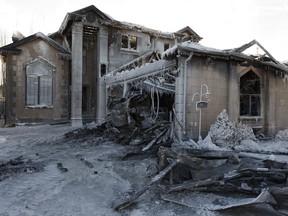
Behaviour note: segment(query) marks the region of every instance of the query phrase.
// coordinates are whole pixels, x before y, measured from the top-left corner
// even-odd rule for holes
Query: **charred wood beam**
[[[131,82],[137,80],[145,79],[149,77],[154,76],[158,74],[164,73],[171,70],[171,67],[175,67],[176,63],[173,61],[160,60],[158,61],[153,63],[147,64],[144,66],[139,68],[135,68],[134,70],[129,71],[125,71],[121,73],[114,75],[114,76],[110,73],[104,76],[105,81],[108,86],[116,85],[120,84],[124,82]]]
[[[114,205],[114,210],[119,211],[129,206],[133,203],[143,194],[154,184],[160,180],[181,161],[179,160],[174,160],[163,170],[161,172],[151,179],[147,186],[140,190],[135,193],[132,197],[125,201],[117,205]]]

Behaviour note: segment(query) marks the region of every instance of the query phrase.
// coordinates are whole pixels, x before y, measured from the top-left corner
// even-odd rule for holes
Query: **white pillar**
[[[82,62],[83,54],[82,56],[83,48],[83,24],[79,22],[78,23],[74,23],[72,27],[72,76],[71,97],[71,126],[74,127],[79,127],[83,125],[82,118]]]
[[[109,67],[108,64],[108,48],[109,50],[108,43],[108,29],[102,26],[99,30],[97,40],[97,45],[98,52],[97,50],[98,59],[99,59],[97,63],[98,65],[97,86],[97,104],[96,117],[96,121],[97,123],[101,123],[105,119],[106,113],[106,86],[105,82],[101,78],[101,64],[106,64],[106,69],[107,71]]]

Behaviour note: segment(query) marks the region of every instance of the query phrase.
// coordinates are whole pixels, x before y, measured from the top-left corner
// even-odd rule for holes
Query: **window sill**
[[[262,116],[240,116],[239,119],[241,123],[244,121],[254,121],[256,124],[260,122],[258,121],[262,119]]]
[[[53,107],[53,105],[50,106],[46,105],[30,105],[25,107],[28,109],[52,109]]]
[[[257,120],[262,119],[262,116],[240,116],[239,119],[242,120]]]
[[[138,51],[133,49],[125,48],[121,48],[120,51],[122,52],[129,53],[138,54]]]

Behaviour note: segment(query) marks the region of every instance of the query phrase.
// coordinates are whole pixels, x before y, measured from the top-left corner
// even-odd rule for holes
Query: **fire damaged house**
[[[83,122],[95,121],[99,122],[105,118],[106,112],[106,91],[105,82],[100,78],[109,72],[132,66],[136,67],[160,59],[160,53],[171,47],[176,43],[187,40],[200,41],[201,37],[191,29],[187,27],[173,33],[165,33],[138,25],[115,20],[92,5],[88,7],[67,14],[57,32],[47,36],[40,32],[24,38],[13,37],[13,43],[0,47],[0,52],[5,64],[5,91],[6,105],[5,116],[7,124],[26,122],[43,122],[47,123],[60,122],[71,120],[72,126],[80,126]]]
[[[111,73],[105,76],[107,87],[132,82],[136,83],[136,79],[141,80],[141,84],[150,86],[150,89],[169,93],[173,96],[167,97],[164,93],[164,98],[160,96],[160,108],[162,104],[174,112],[175,131],[179,139],[188,138],[197,139],[209,132],[210,125],[214,123],[218,115],[223,109],[227,110],[230,119],[234,122],[239,122],[251,126],[255,133],[260,133],[264,135],[273,135],[280,130],[287,128],[287,122],[286,115],[288,99],[287,94],[287,74],[288,70],[287,66],[278,62],[260,43],[255,40],[238,48],[227,50],[220,50],[203,46],[190,40],[175,44],[174,46],[163,52],[159,61],[134,69],[115,74]],[[264,55],[250,55],[244,54],[244,51],[253,46],[257,46],[263,50]],[[170,81],[172,76],[174,77],[173,82]]]
[[[163,119],[173,122],[174,131],[179,139],[195,139],[206,135],[220,112],[225,108],[232,121],[249,125],[257,132],[273,136],[278,130],[288,128],[288,92],[287,79],[288,67],[278,61],[259,43],[255,40],[238,48],[227,50],[221,50],[203,46],[199,42],[202,38],[188,26],[176,32],[166,33],[130,23],[117,21],[92,5],[88,7],[67,14],[58,31],[48,36],[39,33],[20,39],[14,38],[14,42],[0,48],[0,53],[5,63],[5,95],[6,103],[5,118],[7,124],[31,122],[48,123],[71,121],[71,126],[80,126],[84,123],[93,121],[102,122],[108,113],[113,120],[114,126],[122,126],[126,124],[138,124],[150,120]],[[264,55],[248,55],[243,52],[254,45],[258,46],[264,51]]]

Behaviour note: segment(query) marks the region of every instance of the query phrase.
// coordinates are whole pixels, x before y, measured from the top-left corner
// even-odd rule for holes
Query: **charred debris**
[[[12,177],[17,174],[26,173],[30,173],[39,172],[44,170],[44,163],[32,161],[31,159],[27,159],[27,160],[22,156],[20,156],[9,160],[8,162],[2,161],[0,161],[0,181],[2,181],[5,179]]]
[[[163,103],[171,107],[166,110],[161,110],[159,105],[155,107],[152,94],[145,91],[141,92],[134,91],[130,96],[118,99],[110,97],[108,108],[110,113],[102,124],[89,124],[85,127],[66,134],[66,139],[84,139],[88,141],[98,137],[112,140],[122,145],[133,146],[133,150],[126,152],[120,160],[127,160],[130,156],[141,155],[157,157],[159,173],[143,188],[113,204],[113,208],[118,211],[125,209],[136,202],[138,198],[157,183],[162,192],[161,196],[162,200],[188,206],[176,199],[169,197],[169,194],[185,192],[200,192],[223,193],[227,196],[234,193],[249,194],[250,198],[239,200],[235,202],[218,205],[207,205],[207,209],[215,211],[265,203],[271,205],[279,214],[288,215],[288,163],[280,162],[266,154],[252,154],[248,152],[237,151],[237,146],[241,145],[242,141],[249,140],[253,142],[257,140],[251,128],[245,125],[231,123],[225,110],[219,115],[215,124],[211,125],[208,137],[200,143],[189,140],[183,143],[176,140],[173,131],[172,113],[173,109],[173,96],[163,97],[156,95],[156,102]]]

